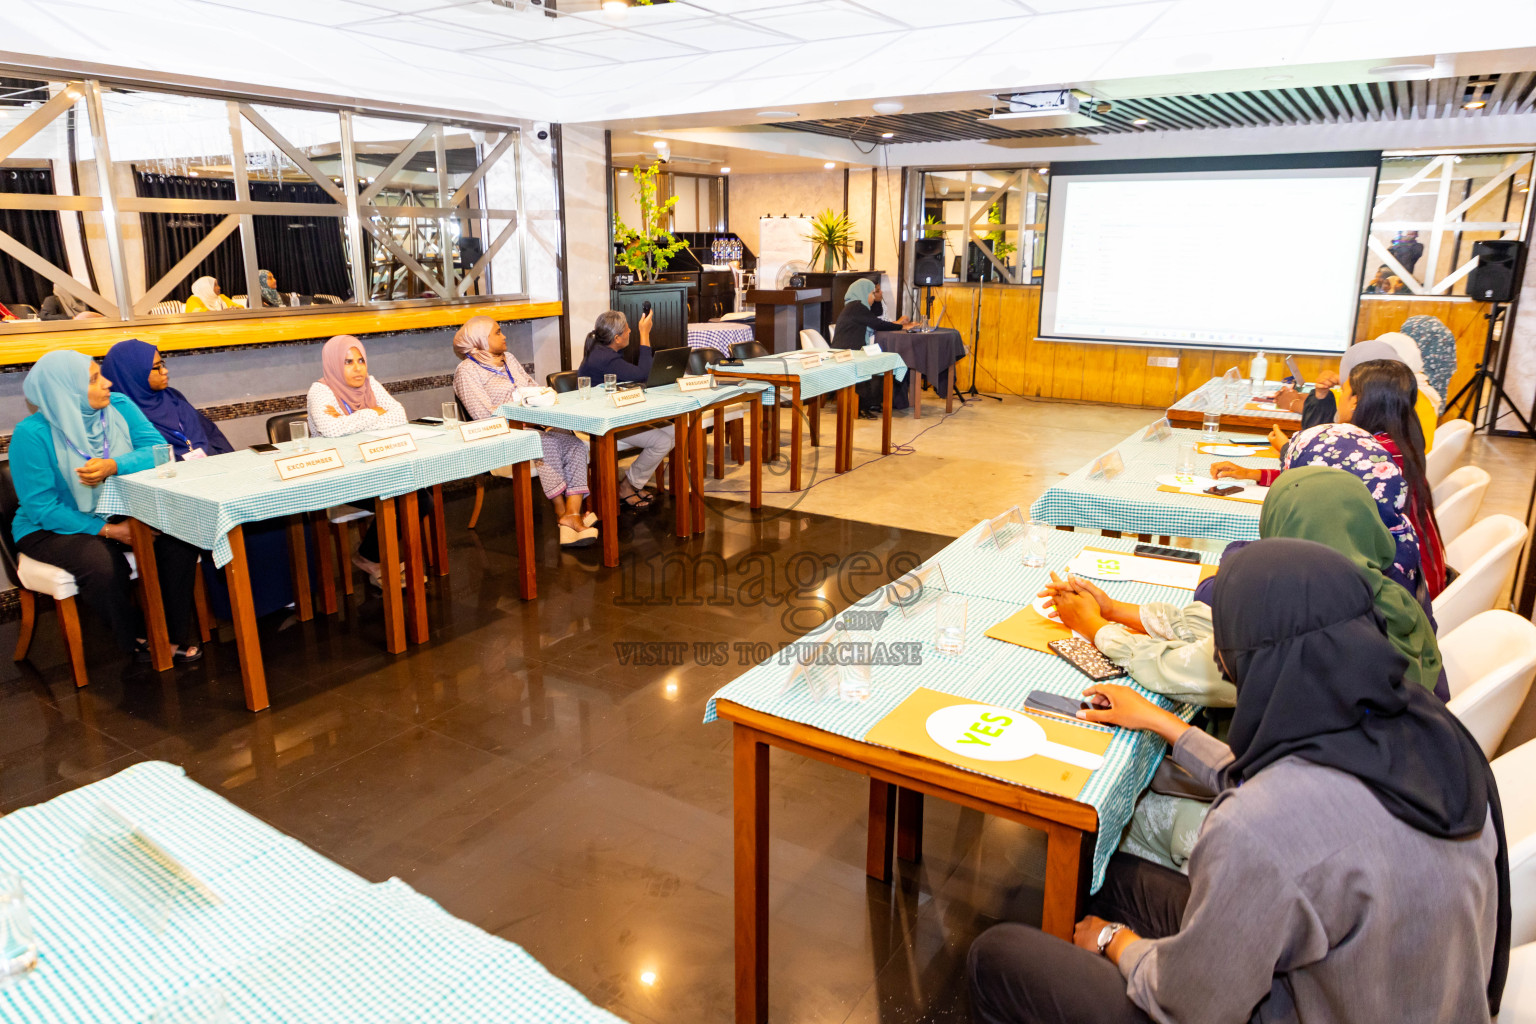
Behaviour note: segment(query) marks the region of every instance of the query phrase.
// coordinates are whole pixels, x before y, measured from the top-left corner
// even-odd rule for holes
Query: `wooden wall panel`
[[[979,365],[976,374],[978,389],[989,392],[1165,408],[1183,394],[1235,365],[1246,375],[1252,352],[1043,342],[1037,338],[1040,292],[1039,286],[988,287],[982,295]],[[1362,298],[1355,340],[1370,339],[1397,329],[1411,315],[1432,315],[1446,323],[1458,340],[1458,368],[1450,389],[1453,394],[1470,375],[1482,351],[1486,329],[1486,304],[1446,299]],[[940,290],[941,324],[959,330],[973,356],[961,362],[957,380],[970,383],[972,358],[978,358],[973,329],[977,288],[948,286]],[[1323,356],[1297,356],[1298,366],[1309,380],[1325,369],[1337,369],[1337,359]],[[1269,352],[1269,379],[1278,379],[1288,374],[1282,357]],[[1151,357],[1179,357],[1178,368],[1148,366]]]

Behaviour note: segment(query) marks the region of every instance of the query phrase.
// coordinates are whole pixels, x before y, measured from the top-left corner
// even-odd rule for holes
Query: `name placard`
[[[274,460],[281,480],[288,480],[336,469],[343,468],[345,464],[336,448],[333,448],[280,457]]]
[[[616,390],[610,394],[613,405],[618,408],[644,403],[646,399],[645,391],[639,388]]]
[[[1123,472],[1124,468],[1123,455],[1117,450],[1102,456],[1093,462],[1089,475],[1089,479],[1112,480]]]
[[[402,434],[360,442],[358,446],[363,460],[366,463],[418,450],[414,437],[408,433]]]
[[[839,349],[832,354],[833,361],[839,363],[851,361],[855,358],[852,350],[844,349]]]
[[[1167,418],[1163,417],[1149,426],[1144,433],[1142,438],[1142,442],[1163,442],[1172,436],[1171,424]]]
[[[507,420],[499,416],[459,424],[459,429],[462,439],[466,442],[509,433],[511,428]]]
[[[873,342],[863,346],[863,352],[870,355],[877,354],[881,354],[883,350],[878,343],[874,343]]]
[[[678,378],[677,384],[681,392],[687,392],[712,389],[713,379],[707,374],[699,375],[683,375]]]

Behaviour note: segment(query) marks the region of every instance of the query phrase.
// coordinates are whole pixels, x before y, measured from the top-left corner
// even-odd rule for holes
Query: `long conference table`
[[[806,641],[833,634],[850,616],[887,612],[873,636],[880,643],[915,643],[921,654],[917,664],[873,666],[870,698],[860,703],[813,695],[804,681],[792,680],[793,662],[778,656],[764,661],[715,693],[706,703],[704,722],[731,722],[733,736],[736,957],[736,1019],[739,1024],[760,1024],[768,1017],[769,853],[769,747],[775,747],[870,777],[866,873],[888,881],[893,823],[897,829],[896,855],[917,860],[921,849],[921,798],[926,794],[1043,830],[1048,836],[1042,928],[1070,942],[1084,887],[1096,892],[1137,799],[1149,782],[1167,746],[1152,733],[1115,729],[1100,766],[1074,800],[864,739],[874,726],[921,687],[975,702],[1018,709],[1035,688],[1076,698],[1089,681],[1060,657],[984,635],[989,627],[1027,608],[1048,578],[1088,545],[1129,552],[1134,540],[1091,538],[1052,530],[1044,568],[1023,566],[1020,545],[1004,537],[1001,549],[983,522],[940,551],[913,573],[940,567],[946,592],[966,596],[969,608],[966,646],[960,654],[941,654],[934,644],[936,622],[932,604],[915,606],[910,616],[894,606],[896,594],[913,595],[899,581],[870,593]],[[1188,602],[1189,590],[1121,580],[1102,584],[1116,600]],[[1153,702],[1188,717],[1195,711],[1121,679]]]
[[[482,1024],[493,1021],[563,1024],[621,1024],[548,971],[524,949],[454,917],[398,879],[372,884],[184,777],[181,767],[162,762],[146,762],[0,819],[0,864],[20,875],[37,944],[37,966],[0,984],[0,1019],[17,1024],[76,1022],[272,1024],[366,1022],[386,1024]]]
[[[243,530],[244,524],[288,516],[291,566],[300,620],[313,617],[305,541],[305,516],[314,531],[323,610],[330,615],[336,608],[326,509],[371,500],[376,510],[387,650],[401,654],[409,642],[424,642],[428,631],[424,577],[427,572],[417,491],[513,465],[514,507],[520,568],[520,595],[526,600],[536,596],[530,464],[542,454],[538,433],[518,430],[466,442],[456,430],[411,424],[416,450],[368,462],[363,459],[359,444],[408,432],[406,428],[391,428],[338,438],[310,438],[310,453],[336,449],[343,467],[283,481],[275,460],[298,452],[294,442],[282,442],[277,453],[258,453],[247,449],[175,465],[176,476],[160,478],[154,468],[106,480],[96,509],[103,514],[131,516],[133,547],[142,583],[151,662],[163,672],[172,662],[150,530],[166,533],[211,553],[216,566],[225,568],[246,704],[254,712],[269,706]],[[439,551],[439,574],[447,572]],[[441,511],[435,517],[441,531]]]

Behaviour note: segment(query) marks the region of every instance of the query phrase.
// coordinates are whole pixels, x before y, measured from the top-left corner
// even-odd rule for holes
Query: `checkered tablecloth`
[[[899,354],[892,352],[882,352],[878,354],[868,355],[856,350],[852,364],[855,369],[856,381],[861,382],[866,381],[877,375],[892,371],[897,382],[903,381],[907,374],[907,365]]]
[[[798,377],[800,381],[800,395],[803,400],[839,390],[854,384],[859,380],[854,362],[839,363],[824,361],[820,366],[809,368],[802,367],[799,360],[774,356],[743,360],[743,367],[725,367],[711,368],[726,376],[738,371],[752,373]]]
[[[1168,411],[1202,414],[1214,403],[1223,410],[1223,415],[1234,416],[1242,415],[1263,417],[1282,424],[1301,424],[1301,413],[1282,410],[1268,405],[1261,409],[1249,409],[1244,406],[1228,406],[1224,378],[1213,378],[1171,405]]]
[[[178,766],[149,761],[0,820],[0,865],[22,876],[29,914],[40,944],[37,968],[0,986],[0,1020],[22,1024],[89,1022],[139,1024],[191,987],[210,986],[223,992],[231,1024],[289,1024],[312,1021],[333,1024],[480,1024],[487,1021],[615,1024],[619,1021],[550,974],[525,950],[453,917],[397,879],[373,885],[186,779]],[[157,933],[126,910],[82,858],[82,842],[102,801],[108,801],[161,841],[222,900],[172,902],[166,927]]]
[[[1222,435],[1212,438],[1195,429],[1174,429],[1168,441],[1142,442],[1143,428],[1115,447],[1124,460],[1124,471],[1110,481],[1089,479],[1092,462],[1049,487],[1029,508],[1030,519],[1048,524],[1158,536],[1205,538],[1226,541],[1257,539],[1261,505],[1204,496],[1158,492],[1156,476],[1173,473],[1179,439],[1220,440]],[[1257,469],[1274,469],[1280,465],[1276,459],[1248,457],[1232,461]],[[1196,471],[1205,474],[1212,463],[1225,459],[1197,454]]]
[[[502,405],[496,413],[519,422],[559,428],[601,436],[614,430],[665,417],[672,417],[699,409],[701,404],[690,394],[680,392],[676,385],[645,389],[645,402],[617,408],[599,381],[594,383],[592,397],[584,401],[576,391],[559,394],[557,405],[541,407]]]
[[[916,641],[923,646],[920,666],[874,666],[871,699],[861,703],[843,702],[834,696],[817,703],[803,683],[784,691],[793,665],[776,657],[755,667],[715,693],[706,704],[704,722],[717,720],[715,702],[720,699],[857,740],[920,686],[971,700],[1018,708],[1033,689],[1079,697],[1088,680],[1063,659],[985,636],[986,629],[1031,603],[1053,568],[1058,569],[1088,544],[1128,551],[1135,541],[1088,538],[1059,533],[1050,540],[1047,567],[1029,570],[1021,565],[1022,538],[998,551],[979,524],[927,561],[942,567],[948,590],[968,597],[967,643],[962,655],[941,655],[934,646],[934,606],[930,602],[909,618],[892,608],[873,637],[877,642]],[[1137,799],[1150,780],[1167,746],[1155,734],[1116,730],[1104,760],[1077,799],[1095,809],[1100,820],[1093,858],[1093,891],[1098,889]],[[1125,582],[1102,584],[1114,598],[1141,603],[1164,601],[1188,603],[1190,591]],[[1138,687],[1138,691],[1161,706],[1189,716],[1194,710]],[[852,607],[859,609],[879,607],[880,590]]]
[[[360,441],[401,431],[387,430],[338,438],[310,438],[311,451],[336,448],[346,467],[286,481],[279,479],[274,460],[282,454],[293,454],[293,442],[279,444],[280,453],[257,453],[247,449],[193,461],[176,463],[177,476],[161,480],[152,469],[106,480],[96,510],[105,514],[130,516],[213,554],[215,565],[222,567],[233,558],[226,535],[237,525],[379,497],[386,498],[542,457],[539,432],[522,430],[465,443],[457,432],[412,425],[412,430],[425,434],[417,440],[418,450],[364,464],[358,446]]]
[[[755,337],[753,328],[749,325],[721,323],[689,323],[687,327],[687,344],[691,347],[713,348],[729,358],[731,344],[752,341]]]

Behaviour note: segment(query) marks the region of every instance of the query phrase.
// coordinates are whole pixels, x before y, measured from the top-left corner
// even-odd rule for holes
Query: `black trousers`
[[[144,634],[143,618],[133,602],[130,569],[124,554],[129,548],[99,536],[80,534],[60,534],[39,530],[21,538],[16,547],[31,558],[63,568],[75,577],[81,601],[106,624],[119,648],[129,653]],[[155,552],[170,643],[181,645],[191,639],[193,592],[199,549],[164,533],[155,539]]]
[[[1129,999],[1120,970],[1107,959],[1020,923],[995,925],[974,942],[967,956],[973,1018],[978,1024],[1147,1024],[1151,1019]],[[1126,925],[1143,938],[1158,939],[1177,933],[1189,895],[1189,881],[1184,875],[1129,855],[1117,852],[1108,867],[1105,883],[1088,907],[1088,914]]]

